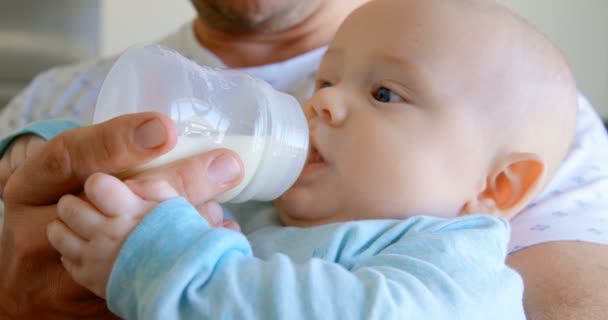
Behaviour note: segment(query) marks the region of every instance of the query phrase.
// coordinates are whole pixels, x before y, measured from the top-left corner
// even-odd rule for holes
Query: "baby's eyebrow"
[[[397,78],[403,81],[402,85],[407,85],[411,90],[420,91],[426,91],[433,87],[433,77],[431,72],[425,64],[417,63],[405,57],[386,52],[379,52],[376,57],[377,61],[382,61],[381,64],[391,70],[392,75],[396,69],[400,76]]]
[[[326,51],[325,56],[326,57],[330,57],[338,59],[343,57],[344,55],[344,49],[340,47],[331,47]]]
[[[336,72],[340,73],[344,68],[344,64],[345,50],[340,47],[335,47],[331,46],[325,53],[321,63],[318,69],[316,76],[317,80],[321,76],[323,76],[323,74],[326,69],[333,70],[332,72]]]

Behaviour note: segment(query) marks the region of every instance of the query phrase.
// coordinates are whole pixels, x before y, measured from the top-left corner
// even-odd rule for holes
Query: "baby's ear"
[[[542,187],[545,174],[545,164],[536,154],[530,153],[511,153],[499,161],[495,167],[489,172],[482,190],[476,198],[466,203],[461,211],[461,215],[472,213],[486,213],[510,219],[527,205]]]

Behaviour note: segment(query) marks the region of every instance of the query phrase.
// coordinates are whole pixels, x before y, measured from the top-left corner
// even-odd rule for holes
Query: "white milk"
[[[224,136],[222,143],[214,142],[211,138],[205,137],[179,137],[176,146],[169,152],[145,164],[120,175],[124,177],[149,169],[161,166],[181,159],[190,157],[213,149],[224,148],[230,149],[238,154],[242,161],[244,166],[244,176],[242,181],[234,188],[220,195],[216,200],[223,202],[230,200],[240,193],[253,177],[258,167],[265,148],[265,138],[260,137],[236,135],[234,136]]]

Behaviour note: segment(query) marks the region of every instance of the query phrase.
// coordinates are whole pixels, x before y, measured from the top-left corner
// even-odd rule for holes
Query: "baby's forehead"
[[[347,18],[338,31],[336,37],[338,41],[348,38],[350,46],[362,46],[380,42],[397,44],[406,43],[415,43],[421,46],[432,46],[436,50],[449,50],[465,46],[482,50],[490,45],[503,35],[511,32],[504,21],[509,20],[509,12],[496,4],[490,5],[488,1],[470,0],[375,0],[367,3],[356,10]]]
[[[498,5],[494,0],[373,0],[359,7],[347,18],[343,26],[347,28],[353,28],[357,25],[365,27],[374,26],[396,31],[404,29],[409,33],[426,32],[433,31],[429,34],[445,32],[455,33],[463,30],[476,31],[478,26],[486,26],[492,29],[500,26],[502,20],[510,16],[510,11],[502,6]],[[384,36],[399,37],[399,33],[395,32]]]
[[[386,57],[394,57],[408,62],[415,67],[426,70],[433,75],[432,82],[455,87],[484,85],[482,87],[500,86],[502,80],[516,79],[524,73],[517,70],[525,67],[512,62],[514,55],[525,55],[530,48],[526,43],[538,41],[533,35],[530,39],[528,28],[508,10],[491,1],[473,0],[376,0],[363,5],[344,21],[329,49],[336,47],[348,52],[363,52],[347,55],[361,57],[365,54],[377,63]],[[471,91],[471,95],[484,93]]]

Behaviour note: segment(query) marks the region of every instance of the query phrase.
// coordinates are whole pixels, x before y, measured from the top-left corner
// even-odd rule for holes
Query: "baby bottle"
[[[244,165],[244,178],[239,185],[221,195],[217,200],[221,202],[242,202],[250,200],[269,201],[277,198],[293,184],[303,168],[307,155],[309,139],[307,122],[297,100],[293,97],[275,90],[267,83],[241,72],[200,66],[171,50],[156,46],[133,47],[121,55],[107,75],[98,98],[94,115],[94,122],[99,123],[124,114],[149,111],[164,113],[172,119],[178,129],[178,141],[173,150],[147,163],[128,172],[130,174],[162,165],[180,159],[218,148],[229,148],[239,155]]]

